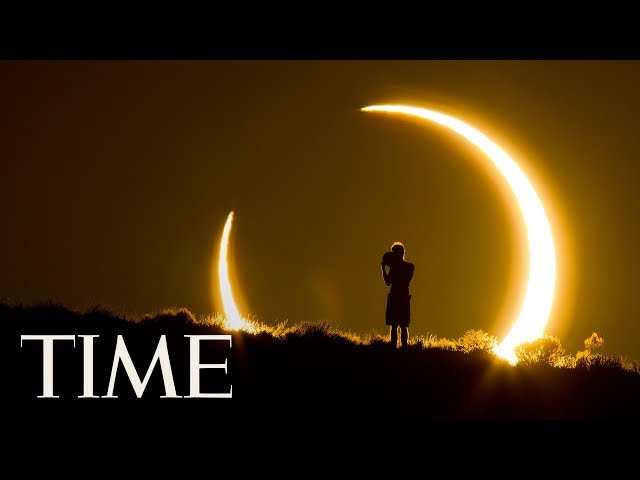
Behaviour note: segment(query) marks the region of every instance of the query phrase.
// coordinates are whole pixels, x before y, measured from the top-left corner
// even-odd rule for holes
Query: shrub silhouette
[[[588,370],[592,369],[597,370],[607,369],[616,370],[625,370],[634,371],[634,363],[628,364],[619,356],[602,353],[600,353],[605,342],[604,338],[595,332],[584,341],[585,350],[577,352],[576,357],[575,367]]]
[[[493,351],[497,344],[497,337],[491,335],[481,330],[468,330],[458,341],[458,349],[466,353],[470,353],[475,351],[479,351],[488,353]]]
[[[624,362],[620,357],[616,356],[597,354],[588,354],[590,355],[582,356],[576,359],[576,368],[581,368],[589,370],[593,369],[598,370],[608,369],[611,370],[625,370]]]
[[[524,343],[516,347],[515,352],[519,364],[525,366],[556,366],[561,360],[564,353],[564,349],[561,344],[559,339],[552,336],[546,335],[531,342]]]
[[[595,332],[583,342],[586,349],[593,353],[594,352],[599,349],[604,345],[604,338],[600,336]]]

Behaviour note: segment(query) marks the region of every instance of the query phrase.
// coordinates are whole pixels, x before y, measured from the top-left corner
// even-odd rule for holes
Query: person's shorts
[[[411,295],[392,295],[390,292],[387,296],[386,319],[386,325],[390,325],[409,326],[410,322],[410,303]]]

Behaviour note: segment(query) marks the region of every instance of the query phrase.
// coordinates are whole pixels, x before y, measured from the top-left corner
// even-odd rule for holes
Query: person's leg
[[[402,326],[400,327],[401,331],[401,343],[403,347],[406,347],[408,344],[408,327],[406,326]]]
[[[390,328],[390,344],[392,348],[396,348],[397,345],[398,335],[397,333],[398,325],[391,325]]]

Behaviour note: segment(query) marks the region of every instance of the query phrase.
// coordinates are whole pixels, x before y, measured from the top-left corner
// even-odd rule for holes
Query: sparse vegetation
[[[605,370],[623,370],[638,373],[638,362],[630,361],[620,356],[603,352],[604,338],[595,332],[584,341],[585,350],[578,351],[575,355],[567,354],[562,346],[560,341],[557,337],[545,336],[532,342],[521,344],[516,349],[518,364],[524,366],[566,368],[564,369]]]

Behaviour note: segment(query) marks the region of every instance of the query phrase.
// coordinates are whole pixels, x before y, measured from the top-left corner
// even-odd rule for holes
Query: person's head
[[[402,259],[403,261],[405,252],[404,245],[400,242],[395,242],[391,247],[391,251],[396,255],[398,259]]]
[[[392,266],[396,263],[398,259],[396,254],[390,251],[386,252],[383,256],[383,264],[391,267]]]

